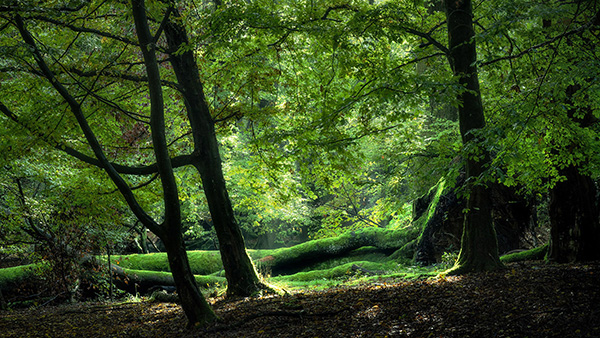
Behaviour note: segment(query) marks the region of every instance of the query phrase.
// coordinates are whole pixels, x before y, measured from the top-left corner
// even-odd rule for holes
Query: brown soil
[[[327,337],[596,337],[600,337],[600,262],[572,265],[547,264],[542,262],[531,262],[524,264],[510,264],[507,270],[496,272],[409,282],[383,280],[366,285],[333,289],[322,292],[309,292],[290,295],[237,300],[211,299],[214,309],[222,320],[206,328],[187,329],[185,317],[177,304],[167,303],[136,303],[118,304],[86,303],[12,311],[0,313],[0,337]]]

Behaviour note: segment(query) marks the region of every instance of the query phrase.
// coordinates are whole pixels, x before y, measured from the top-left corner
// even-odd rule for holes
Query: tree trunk
[[[188,325],[203,325],[211,322],[215,320],[216,316],[198,288],[189,264],[189,262],[182,235],[164,242],[171,270],[181,305],[189,321]]]
[[[91,127],[81,104],[55,76],[46,62],[43,53],[37,48],[36,41],[26,28],[22,19],[18,14],[15,18],[15,24],[39,67],[39,71],[47,80],[68,105],[83,133],[99,164],[117,187],[135,216],[165,242],[169,244],[169,254],[170,262],[176,284],[181,290],[179,294],[190,325],[211,321],[217,319],[215,315],[203,299],[202,295],[195,285],[195,281],[190,269],[181,234],[181,216],[177,185],[174,175],[166,141],[164,122],[164,106],[159,68],[156,58],[155,41],[149,30],[144,0],[131,0],[132,12],[141,51],[143,55],[148,81],[148,90],[151,102],[151,115],[150,120],[152,141],[158,174],[160,175],[164,206],[164,223],[159,224],[146,212],[138,202],[131,188],[106,157],[103,148]],[[5,106],[1,106],[4,112],[8,111]]]
[[[168,151],[164,122],[164,102],[162,98],[162,87],[158,62],[156,58],[155,41],[157,37],[153,37],[149,29],[144,0],[132,0],[132,10],[137,34],[146,67],[151,105],[151,114],[150,121],[152,141],[157,163],[158,173],[160,174],[164,205],[164,220],[160,227],[155,227],[165,246],[173,276],[181,303],[188,320],[190,326],[205,324],[216,319],[216,316],[198,289],[190,267],[182,235],[181,212],[177,185]]]
[[[242,233],[235,219],[222,174],[220,163],[212,167],[206,164],[197,168],[201,174],[205,192],[213,220],[219,243],[219,248],[225,272],[225,276],[228,282],[227,296],[250,296],[265,287],[258,277],[258,274],[246,250]]]
[[[551,234],[551,242],[549,254],[550,259],[557,262],[567,263],[600,259],[600,251],[597,246],[600,241],[600,230],[598,219],[598,209],[596,205],[596,188],[592,179],[588,176],[582,175],[576,167],[572,166],[560,171],[567,179],[558,183],[551,191],[550,210]]]
[[[0,290],[0,310],[5,311],[3,310],[7,310],[7,304],[5,300],[1,288]]]
[[[571,165],[560,170],[559,174],[565,177],[564,181],[557,183],[550,193],[550,207],[551,241],[549,253],[549,258],[554,261],[568,263],[600,259],[600,250],[596,249],[600,241],[600,217],[597,201],[597,189],[592,178],[580,172],[581,165]],[[566,103],[573,107],[566,112],[569,118],[578,124],[580,128],[591,128],[597,121],[592,110],[586,107],[577,107],[573,101],[573,96],[582,88],[579,84],[567,86],[566,93]],[[572,141],[570,147],[572,151],[579,152],[581,145],[576,141]]]
[[[481,98],[476,63],[476,52],[472,16],[471,0],[445,0],[446,13],[449,39],[450,62],[454,75],[459,78],[459,83],[464,89],[458,94],[460,134],[466,149],[471,148],[475,146],[476,139],[474,133],[485,126],[485,120]],[[450,272],[456,274],[477,271],[494,270],[503,266],[499,259],[496,234],[493,226],[492,215],[492,204],[489,190],[486,185],[478,181],[484,172],[484,167],[489,161],[489,156],[485,150],[481,150],[483,155],[468,154],[466,162],[466,181],[469,186],[467,204],[467,210],[464,221],[461,243],[461,249],[456,265]]]
[[[348,254],[354,250],[364,247],[374,247],[379,251],[388,254],[390,254],[401,248],[418,237],[419,231],[409,231],[387,230],[380,228],[366,228],[358,231],[349,231],[339,236],[308,241],[288,248],[280,248],[274,251],[272,255],[265,256],[259,260],[261,269],[266,269],[271,271],[273,275],[288,274],[293,274],[313,264],[321,262],[337,257],[341,257]]]
[[[189,46],[187,34],[184,28],[175,19],[168,22],[165,28],[170,54],[170,60],[183,93],[194,140],[193,164],[201,176],[203,187],[219,242],[219,246],[228,284],[227,295],[232,296],[250,296],[266,286],[259,279],[256,269],[246,251],[244,240],[240,229],[235,218],[223,175],[218,143],[214,128],[214,122],[205,99],[203,88],[199,75],[193,52],[187,49],[179,51],[180,46]],[[179,18],[177,10],[173,8],[173,17]]]

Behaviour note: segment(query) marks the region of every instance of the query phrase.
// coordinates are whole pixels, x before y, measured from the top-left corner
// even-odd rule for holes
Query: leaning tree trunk
[[[183,93],[194,140],[194,149],[192,163],[201,175],[203,187],[219,242],[219,246],[228,284],[227,295],[232,296],[250,296],[264,287],[246,250],[244,240],[238,224],[234,216],[232,205],[228,195],[222,169],[218,143],[214,128],[214,122],[204,96],[203,86],[199,75],[197,65],[192,51],[188,49],[189,43],[188,37],[184,27],[178,24],[179,14],[176,9],[172,9],[174,20],[169,20],[165,28],[170,54],[170,60]]]
[[[132,0],[132,9],[137,33],[146,68],[151,105],[151,115],[150,119],[151,133],[158,171],[161,177],[164,203],[164,220],[160,227],[153,226],[165,244],[170,266],[182,307],[188,319],[189,325],[202,325],[214,320],[216,316],[198,289],[190,267],[182,235],[181,214],[177,185],[168,151],[164,123],[164,102],[162,96],[162,87],[155,47],[155,38],[150,33],[144,0]]]
[[[211,308],[199,290],[190,266],[183,239],[180,234],[179,236],[173,236],[168,241],[164,241],[165,246],[170,268],[180,301],[187,318],[194,318],[194,322],[190,321],[189,324],[198,324],[202,325],[214,321],[215,315]]]
[[[449,59],[454,75],[459,78],[459,83],[464,89],[458,94],[459,108],[459,122],[463,145],[472,147],[476,140],[473,133],[485,126],[485,120],[481,98],[476,64],[476,50],[472,18],[472,8],[470,0],[445,0],[446,13],[449,39]],[[484,171],[484,167],[489,161],[489,156],[484,149],[482,159],[475,159],[467,154],[466,173],[466,180],[470,186],[468,190],[467,211],[464,221],[461,243],[461,249],[456,265],[449,273],[458,274],[473,271],[481,271],[497,269],[503,266],[499,259],[496,234],[493,226],[492,215],[492,205],[489,189],[483,184],[477,182]]]

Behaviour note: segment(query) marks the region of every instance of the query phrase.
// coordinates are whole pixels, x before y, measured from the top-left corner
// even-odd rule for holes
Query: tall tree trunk
[[[596,189],[594,181],[588,176],[582,175],[574,165],[561,170],[560,174],[566,177],[564,181],[557,183],[551,192],[550,209],[551,235],[551,242],[549,254],[550,259],[557,262],[567,263],[600,259],[600,251],[597,246],[600,241],[600,228],[598,218],[598,209],[596,203]]]
[[[222,259],[228,284],[227,295],[232,296],[249,296],[265,287],[259,278],[256,270],[246,250],[244,240],[238,224],[235,218],[223,175],[218,143],[214,128],[214,123],[204,95],[203,87],[198,71],[196,62],[192,51],[186,48],[189,44],[187,33],[184,27],[178,24],[179,14],[175,8],[172,9],[174,20],[169,20],[165,28],[170,54],[170,60],[183,93],[194,140],[194,151],[192,157],[192,163],[198,171],[201,177],[204,191],[217,235]]]
[[[172,275],[182,307],[188,319],[190,326],[195,325],[202,325],[214,321],[216,316],[198,288],[190,266],[184,242],[180,231],[178,236],[170,236],[164,243]]]
[[[449,39],[450,62],[454,75],[459,78],[459,83],[464,89],[458,94],[460,134],[465,147],[470,147],[477,141],[473,132],[485,127],[485,120],[481,98],[476,63],[476,50],[472,18],[472,6],[470,0],[445,0],[446,13]],[[476,158],[467,155],[466,166],[466,181],[469,186],[467,204],[467,212],[465,216],[459,256],[455,267],[448,272],[455,274],[477,271],[494,270],[503,266],[499,259],[496,234],[493,226],[492,215],[492,203],[490,197],[490,192],[486,185],[476,182],[484,172],[484,167],[489,161],[489,155],[483,149],[483,155]]]
[[[167,251],[180,299],[190,325],[202,324],[216,320],[216,316],[204,299],[197,287],[189,265],[182,238],[181,214],[177,187],[167,145],[164,124],[164,106],[159,68],[155,53],[155,41],[149,30],[144,0],[131,0],[132,12],[148,78],[148,86],[151,102],[150,123],[152,131],[153,150],[157,161],[156,166],[161,179],[165,212],[163,224],[157,223],[140,205],[128,184],[108,160],[100,143],[89,123],[80,103],[56,77],[46,62],[44,55],[37,47],[36,41],[27,29],[21,17],[17,15],[14,22],[39,67],[39,71],[68,105],[76,119],[99,165],[109,176],[138,220],[151,230],[165,242],[169,244]],[[6,106],[0,104],[3,111],[10,113]]]
[[[579,165],[571,165],[565,168],[560,169],[559,174],[565,177],[564,181],[557,183],[550,193],[550,209],[551,239],[549,257],[553,261],[570,263],[578,261],[600,260],[600,251],[597,247],[600,242],[600,224],[596,185],[592,178],[581,173]],[[567,86],[566,93],[566,103],[574,108],[567,110],[568,118],[577,123],[580,128],[588,128],[598,122],[590,108],[578,107],[573,102],[574,95],[582,88],[579,84]],[[572,151],[579,151],[580,144],[575,140],[571,145]]]
[[[161,176],[165,213],[163,222],[160,226],[158,234],[164,242],[173,276],[177,289],[178,295],[190,326],[207,323],[216,319],[216,316],[198,289],[190,267],[182,235],[181,212],[177,185],[168,152],[164,124],[164,102],[162,98],[162,88],[158,63],[156,57],[155,42],[159,36],[153,37],[150,32],[144,0],[132,0],[132,9],[137,33],[146,68],[151,105],[151,116],[150,121],[153,146],[157,162],[158,172]]]

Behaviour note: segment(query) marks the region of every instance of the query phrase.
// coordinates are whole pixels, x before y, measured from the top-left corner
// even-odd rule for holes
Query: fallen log
[[[278,275],[295,273],[312,264],[324,261],[330,259],[343,256],[348,254],[354,250],[364,247],[373,247],[382,252],[388,255],[401,248],[406,244],[417,237],[419,233],[419,229],[404,230],[390,230],[378,228],[366,228],[359,231],[353,231],[345,233],[337,237],[314,240],[307,242],[288,248],[284,248],[276,249],[273,253],[258,260],[257,265],[262,269],[270,270],[273,276]]]

